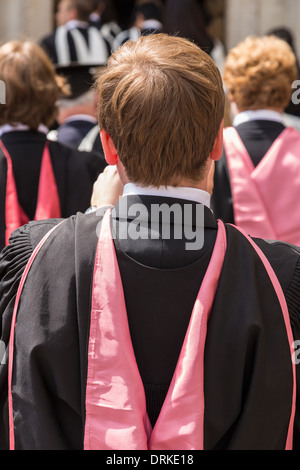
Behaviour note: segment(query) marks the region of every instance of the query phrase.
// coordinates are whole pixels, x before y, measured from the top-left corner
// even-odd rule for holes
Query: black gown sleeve
[[[0,450],[8,449],[8,415],[7,404],[8,358],[8,346],[10,334],[11,323],[16,295],[21,277],[27,263],[35,247],[42,238],[53,226],[57,224],[57,220],[44,221],[37,224],[37,230],[31,231],[32,225],[36,225],[35,223],[30,223],[18,229],[12,234],[9,245],[3,249],[0,255],[0,336],[0,437]]]
[[[255,241],[262,250],[269,260],[277,276],[284,293],[288,308],[291,326],[295,343],[296,346],[300,340],[300,252],[300,247],[294,246],[281,241],[255,239]],[[300,362],[299,353],[294,355],[296,362],[296,410],[294,424],[294,450],[300,450]],[[295,353],[299,347],[295,348]],[[277,250],[273,249],[277,246]]]
[[[19,305],[16,326],[14,332],[14,356],[12,386],[12,393],[15,413],[14,418],[15,444],[16,450],[82,450],[83,427],[81,401],[81,385],[78,329],[77,308],[74,249],[74,222],[76,216],[64,221],[60,228],[55,233],[55,243],[52,243],[53,235],[49,238],[34,261],[30,269],[30,276],[26,279]],[[38,238],[39,226],[31,227],[32,237]],[[47,282],[43,282],[46,272],[53,273],[47,277]]]
[[[290,306],[290,314],[291,324],[294,336],[295,346],[299,344],[300,336],[300,308],[299,303],[300,281],[300,262],[298,262],[292,282],[288,290],[286,298]],[[299,346],[295,347],[296,370],[297,390],[296,409],[294,425],[294,450],[300,450],[300,370],[299,353],[296,354],[296,351],[299,350]]]
[[[1,324],[1,340],[5,346],[3,364],[0,375],[0,390],[1,394],[0,413],[0,450],[8,449],[8,364],[7,349],[15,300],[20,280],[29,258],[40,241],[52,228],[62,222],[61,226],[55,232],[55,244],[51,235],[32,264],[30,274],[26,280],[19,305],[14,340],[14,357],[12,386],[14,409],[19,411],[14,414],[15,436],[15,449],[20,450],[24,449],[51,450],[82,450],[85,418],[84,400],[86,376],[86,350],[87,346],[90,304],[90,287],[93,271],[94,252],[97,245],[97,233],[96,228],[102,217],[101,213],[85,215],[79,213],[67,219],[32,222],[19,229],[12,235],[9,246],[4,249],[0,259],[0,275],[1,295],[0,302]],[[79,217],[82,228],[78,233],[76,221]],[[86,242],[87,233],[94,248],[91,250],[90,244]],[[83,261],[78,264],[77,257]]]
[[[300,340],[300,269],[300,261],[298,260],[294,273],[293,277],[289,286],[286,293],[286,298],[289,310],[291,325],[294,337],[295,345],[295,354],[294,356],[296,360],[296,408],[294,424],[294,450],[300,450],[300,370],[299,351],[297,354],[297,350],[299,350],[299,346],[296,347]],[[298,250],[300,251],[300,247]]]

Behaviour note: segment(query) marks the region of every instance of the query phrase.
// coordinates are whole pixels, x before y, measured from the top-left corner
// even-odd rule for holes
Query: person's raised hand
[[[120,197],[123,193],[123,184],[121,180],[116,166],[107,166],[104,170],[99,176],[95,183],[94,182],[93,192],[91,200],[91,205],[98,208],[103,207],[109,205],[116,205]]]

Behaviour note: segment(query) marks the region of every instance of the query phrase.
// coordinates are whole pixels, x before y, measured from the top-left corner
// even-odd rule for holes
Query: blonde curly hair
[[[296,80],[297,76],[296,58],[291,48],[285,41],[274,36],[265,36],[261,37],[253,36],[249,36],[230,51],[226,59],[223,78],[226,86],[230,100],[234,101],[240,111],[245,110],[253,110],[270,108],[284,110],[291,98],[292,92],[292,83]]]

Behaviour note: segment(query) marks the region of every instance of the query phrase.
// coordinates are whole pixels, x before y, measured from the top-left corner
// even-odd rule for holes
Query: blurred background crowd
[[[300,5],[298,0],[201,0],[200,2],[205,8],[210,17],[210,30],[230,49],[250,34],[263,34],[276,26],[284,26],[290,29],[294,36],[297,49],[299,49],[300,41],[300,32],[297,24],[300,11]],[[43,36],[51,32],[56,25],[56,19],[55,15],[57,8],[58,0],[12,0],[8,2],[4,0],[0,0],[0,42],[25,37],[38,41]],[[106,9],[106,16],[116,19],[122,28],[126,28],[130,25],[132,12],[135,4],[135,0],[113,0],[110,2],[114,11]],[[186,9],[188,9],[188,1],[183,0]],[[171,0],[170,4],[175,3]],[[162,3],[167,3],[163,0]]]

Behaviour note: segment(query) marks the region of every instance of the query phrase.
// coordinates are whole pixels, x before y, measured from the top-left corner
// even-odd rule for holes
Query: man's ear
[[[215,140],[214,146],[210,154],[210,158],[215,161],[219,160],[221,158],[223,151],[223,132],[224,120],[222,120],[217,136]]]
[[[118,161],[118,158],[117,151],[111,138],[107,132],[103,129],[100,132],[100,136],[106,160],[109,165],[116,165]]]
[[[75,8],[71,8],[69,11],[69,20],[77,20],[78,18],[78,10]]]

